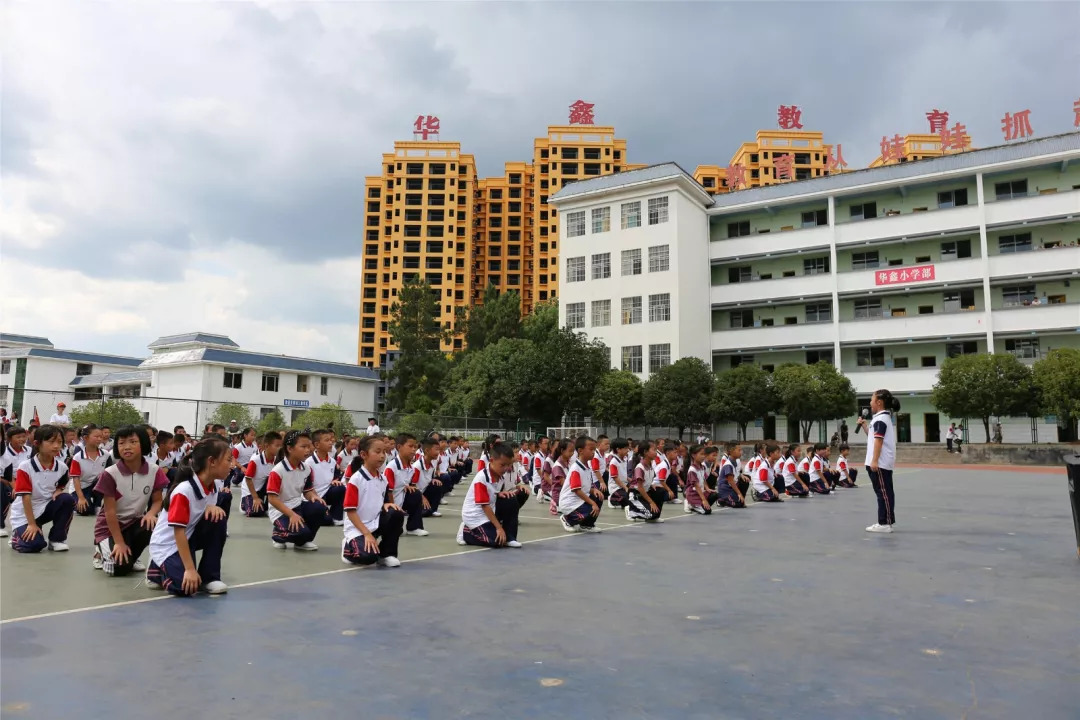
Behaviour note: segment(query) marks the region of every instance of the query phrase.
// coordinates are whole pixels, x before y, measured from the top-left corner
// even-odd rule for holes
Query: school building
[[[1054,348],[1080,346],[1080,132],[713,195],[675,163],[574,183],[550,198],[561,219],[563,281],[559,297],[560,321],[608,344],[612,367],[630,370],[643,378],[680,357],[699,357],[721,371],[749,362],[769,370],[787,362],[832,362],[852,380],[863,406],[877,388],[890,388],[903,402],[897,431],[901,442],[940,442],[950,421],[928,402],[942,360],[966,352],[1009,352],[1030,364]],[[761,435],[782,440],[796,435],[784,418],[767,418]],[[1055,418],[1033,420],[1041,442],[1057,440]],[[1010,422],[1005,441],[1031,442],[1032,430]]]

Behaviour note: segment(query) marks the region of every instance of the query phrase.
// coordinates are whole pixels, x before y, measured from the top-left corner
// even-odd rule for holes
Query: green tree
[[[410,280],[404,283],[397,300],[392,306],[389,327],[391,343],[399,349],[399,355],[386,375],[390,385],[385,399],[391,409],[408,412],[435,407],[442,400],[443,384],[449,364],[440,347],[442,342],[449,339],[451,333],[439,324],[440,308],[439,290],[434,290],[425,282]]]
[[[228,427],[231,420],[236,420],[238,427],[241,429],[248,427],[254,427],[256,423],[249,406],[237,403],[228,403],[223,403],[217,407],[207,420],[208,423],[216,424],[220,424]]]
[[[465,341],[468,351],[475,351],[497,342],[503,338],[517,338],[521,328],[521,298],[516,290],[501,294],[496,286],[490,285],[485,289],[482,304],[471,306],[465,326]]]
[[[285,430],[288,426],[287,422],[281,412],[275,408],[260,420],[256,428],[257,433],[260,437],[268,432]]]
[[[780,404],[770,374],[756,365],[744,363],[719,375],[716,380],[710,406],[710,413],[715,420],[722,422],[735,422],[739,429],[739,439],[745,439],[748,424],[778,410]]]
[[[685,357],[653,374],[643,386],[644,413],[646,422],[652,425],[670,426],[677,427],[680,439],[685,427],[709,423],[709,406],[714,386],[714,376],[710,367],[699,358]]]
[[[990,416],[1026,416],[1037,410],[1038,403],[1032,378],[1032,370],[1011,354],[993,354],[984,353],[955,356],[946,360],[941,367],[931,395],[931,403],[941,411],[951,416],[963,418],[980,418],[983,422],[987,443],[990,443]]]
[[[787,417],[799,422],[804,442],[808,442],[814,422],[844,417],[856,413],[856,395],[850,380],[829,363],[820,362],[813,365],[785,364],[775,370],[772,379],[779,403]]]
[[[295,418],[292,424],[293,429],[301,429],[308,428],[312,430],[323,429],[332,429],[339,438],[344,434],[356,435],[356,426],[350,413],[340,405],[329,403],[325,403],[317,407],[312,408],[302,413]]]
[[[557,328],[550,332],[543,342],[537,343],[536,348],[538,354],[535,358],[538,395],[533,416],[549,424],[556,424],[563,415],[590,415],[593,411],[591,405],[594,392],[604,374],[610,370],[610,350],[600,340],[590,340],[582,333],[566,328]]]
[[[1080,349],[1062,348],[1049,351],[1047,356],[1036,362],[1032,368],[1034,385],[1038,389],[1042,412],[1057,415],[1061,426],[1080,421]]]
[[[643,386],[638,376],[631,372],[610,370],[604,374],[597,385],[592,397],[592,416],[606,425],[615,425],[617,434],[621,434],[621,427],[635,425],[643,420]]]
[[[536,409],[537,393],[540,389],[536,373],[542,361],[535,343],[522,339],[504,338],[478,351],[468,353],[460,357],[448,375],[446,397],[442,407],[442,414],[514,419],[531,416]]]
[[[413,435],[418,438],[422,438],[436,428],[436,422],[434,417],[430,414],[418,413],[413,413],[402,416],[396,421],[392,430],[396,434],[407,433]]]
[[[108,398],[89,402],[88,404],[73,408],[70,412],[71,426],[77,428],[92,423],[100,427],[108,426],[114,430],[122,426],[139,424],[143,422],[143,415],[132,403],[126,400],[117,398]]]

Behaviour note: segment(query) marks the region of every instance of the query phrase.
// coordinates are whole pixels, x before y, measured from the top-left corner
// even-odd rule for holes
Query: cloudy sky
[[[245,348],[355,362],[363,180],[421,113],[440,116],[444,139],[455,139],[477,156],[481,174],[501,174],[503,161],[528,159],[533,138],[566,119],[566,106],[580,97],[596,104],[597,123],[613,124],[628,141],[631,162],[726,163],[738,144],[775,123],[778,104],[799,104],[806,128],[823,130],[854,168],[874,159],[881,135],[924,131],[926,111],[938,107],[965,124],[978,146],[997,144],[1003,112],[1029,108],[1036,135],[1070,131],[1073,103],[1080,95],[1080,3],[875,3],[426,3],[58,2],[4,1],[0,26],[3,68],[0,161],[2,180],[0,329],[48,336],[59,347],[138,355],[158,335],[197,330],[226,333]]]

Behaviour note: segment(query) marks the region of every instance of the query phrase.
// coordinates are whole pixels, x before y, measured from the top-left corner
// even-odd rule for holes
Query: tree
[[[1068,348],[1050,350],[1048,355],[1035,363],[1033,367],[1033,383],[1038,390],[1043,412],[1058,416],[1059,426],[1065,427],[1080,420],[1080,349]]]
[[[107,426],[115,430],[126,425],[135,425],[143,422],[143,415],[132,403],[126,400],[117,398],[105,398],[74,408],[70,412],[71,426],[77,428],[91,423],[101,427]]]
[[[516,290],[501,294],[496,286],[490,285],[485,290],[482,304],[471,306],[465,326],[465,340],[468,351],[475,351],[497,342],[503,338],[517,338],[521,328],[521,298]]]
[[[308,428],[312,430],[323,429],[332,429],[339,438],[345,434],[355,435],[357,429],[350,413],[340,405],[329,403],[325,403],[315,408],[312,408],[300,414],[292,423],[292,428],[298,430]]]
[[[931,394],[931,402],[936,408],[950,416],[964,418],[980,418],[983,422],[987,443],[990,442],[990,416],[1025,416],[1037,410],[1031,370],[1012,354],[982,354],[961,355],[946,359],[941,368]]]
[[[386,376],[390,382],[385,400],[391,409],[411,412],[422,406],[433,406],[441,402],[443,383],[449,364],[440,347],[442,342],[449,339],[451,333],[439,324],[440,308],[438,289],[433,290],[426,282],[407,280],[399,292],[398,299],[391,307],[391,319],[389,323],[390,340],[399,350],[399,355]]]
[[[257,435],[261,437],[268,432],[275,431],[279,432],[285,430],[288,426],[282,413],[275,408],[260,420],[256,427]]]
[[[256,423],[251,413],[249,406],[237,403],[228,403],[223,403],[217,407],[207,420],[208,423],[214,424],[218,424],[228,427],[232,420],[236,420],[238,427],[242,429],[249,427],[254,427]],[[197,430],[201,433],[201,427]]]
[[[644,418],[648,424],[677,427],[680,439],[686,427],[709,422],[709,405],[714,385],[714,374],[706,363],[695,357],[686,357],[653,373],[643,388]]]
[[[719,375],[716,379],[710,406],[710,414],[719,422],[731,421],[737,423],[739,430],[739,439],[745,439],[748,424],[778,410],[780,404],[770,374],[755,364],[742,364]]]
[[[460,357],[448,375],[446,398],[442,407],[443,414],[512,419],[532,416],[536,408],[538,394],[541,390],[536,372],[542,360],[534,343],[523,339],[504,338],[478,351],[468,353]]]
[[[611,370],[604,374],[597,385],[592,397],[592,416],[606,425],[616,425],[616,434],[621,434],[621,427],[635,425],[643,420],[643,386],[638,376],[631,372]]]
[[[436,428],[436,422],[434,417],[428,414],[418,413],[403,415],[395,422],[393,432],[396,434],[406,433],[411,434],[418,438],[422,438],[432,431]]]
[[[856,396],[851,382],[830,363],[820,362],[813,365],[784,364],[775,370],[772,379],[780,405],[788,418],[799,422],[804,443],[809,441],[814,422],[844,417],[856,413]]]

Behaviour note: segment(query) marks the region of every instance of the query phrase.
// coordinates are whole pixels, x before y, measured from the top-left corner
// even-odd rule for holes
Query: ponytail
[[[219,458],[230,450],[229,442],[217,435],[211,435],[196,444],[188,457],[183,460],[182,464],[176,472],[168,487],[163,505],[167,509],[169,500],[174,489],[181,484],[194,478],[200,473],[206,470],[211,460]]]
[[[874,394],[882,403],[885,410],[891,413],[898,413],[901,407],[900,401],[887,389],[879,389]]]

